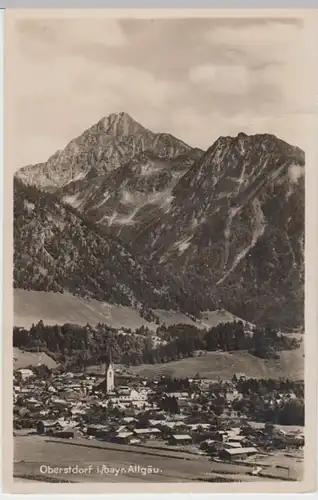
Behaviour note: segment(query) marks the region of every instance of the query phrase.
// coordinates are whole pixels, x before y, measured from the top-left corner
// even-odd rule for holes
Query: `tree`
[[[148,428],[149,426],[149,418],[146,414],[142,414],[138,416],[138,419],[136,423],[136,427],[139,428]]]
[[[300,426],[304,425],[304,420],[305,416],[304,411],[304,402],[299,399],[293,399],[295,400],[290,400],[284,404],[280,411],[278,416],[279,418],[279,423],[282,425],[300,425]]]

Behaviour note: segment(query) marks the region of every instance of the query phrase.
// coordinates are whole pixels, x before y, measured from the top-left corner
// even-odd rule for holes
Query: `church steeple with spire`
[[[112,361],[112,356],[111,347],[108,353],[108,358],[106,363],[105,372],[105,386],[106,394],[114,390],[115,385],[114,382],[114,369]]]

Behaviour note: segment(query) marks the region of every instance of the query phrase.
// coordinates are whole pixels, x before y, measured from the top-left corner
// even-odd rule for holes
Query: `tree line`
[[[13,328],[13,346],[33,351],[44,351],[53,357],[56,361],[69,367],[81,370],[86,366],[102,363],[106,360],[110,349],[112,350],[113,362],[129,366],[133,365],[162,363],[198,355],[203,351],[229,351],[248,350],[251,354],[263,358],[278,357],[281,349],[295,349],[300,344],[297,340],[281,334],[269,327],[262,329],[258,328],[251,332],[246,332],[241,321],[225,324],[221,324],[209,329],[200,329],[193,325],[175,325],[167,327],[163,324],[157,328],[156,335],[162,340],[155,345],[153,338],[153,333],[147,327],[143,326],[134,331],[127,329],[117,330],[107,325],[98,323],[95,327],[88,324],[84,326],[67,323],[63,325],[44,325],[42,320],[28,329],[17,327]]]

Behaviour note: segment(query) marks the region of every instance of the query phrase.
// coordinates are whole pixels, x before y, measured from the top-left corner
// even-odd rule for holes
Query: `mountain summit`
[[[114,113],[102,119],[78,137],[70,142],[63,150],[59,150],[49,158],[47,162],[23,167],[16,173],[16,177],[26,184],[35,186],[44,189],[55,189],[64,186],[73,181],[100,176],[121,167],[135,156],[149,150],[159,158],[164,159],[171,159],[181,154],[189,152],[193,149],[183,142],[169,134],[160,133],[156,134],[142,126],[126,113],[122,112],[117,114]]]
[[[119,136],[123,136],[134,135],[142,133],[146,134],[150,132],[131,117],[128,113],[122,112],[118,113],[113,113],[99,121],[99,125],[105,130],[106,135]]]

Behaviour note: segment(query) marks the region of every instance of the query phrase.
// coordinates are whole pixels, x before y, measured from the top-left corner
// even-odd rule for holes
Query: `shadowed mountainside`
[[[23,168],[18,172],[15,187],[15,287],[39,290],[69,291],[84,297],[88,295],[101,300],[148,308],[177,309],[196,315],[203,310],[225,309],[251,322],[268,323],[287,329],[303,325],[304,273],[304,184],[305,153],[270,134],[230,137],[221,137],[205,152],[191,147],[168,134],[153,134],[123,112],[103,119],[49,159],[47,163]],[[37,184],[43,190],[31,193],[34,188],[23,184]],[[55,191],[53,198],[48,190]]]

